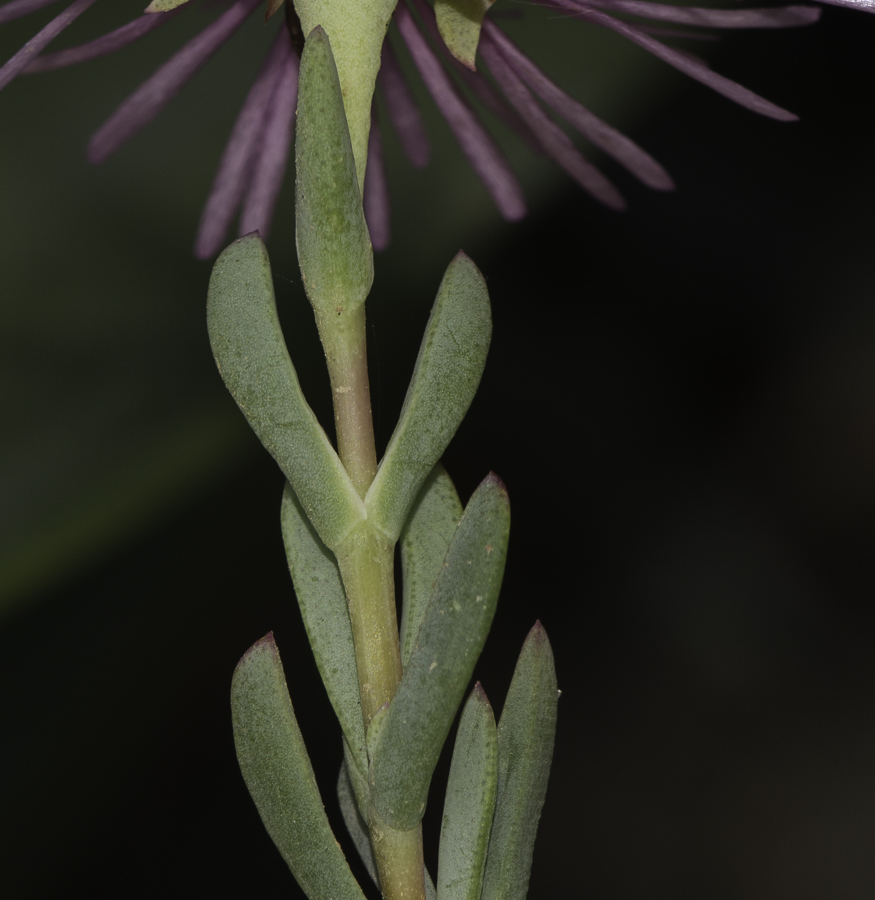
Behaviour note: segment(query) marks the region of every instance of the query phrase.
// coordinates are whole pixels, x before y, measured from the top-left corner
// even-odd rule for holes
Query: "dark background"
[[[656,196],[607,165],[631,203],[623,216],[607,212],[519,151],[534,211],[521,226],[501,224],[435,121],[437,165],[424,175],[409,172],[390,147],[396,242],[377,262],[371,359],[379,441],[388,440],[442,267],[461,242],[489,278],[496,330],[482,389],[444,461],[465,498],[491,468],[508,483],[515,522],[499,614],[476,674],[499,710],[520,644],[537,617],[553,641],[562,696],[555,762],[532,874],[532,898],[867,898],[875,896],[875,553],[875,182],[872,172],[875,17],[826,7],[820,25],[795,31],[735,34],[706,49],[714,68],[801,114],[790,126],[758,118],[608,38],[605,50],[554,62],[556,43],[587,29],[561,20],[534,23],[532,57],[576,72],[575,93],[629,133],[675,175],[679,191]],[[88,134],[181,39],[170,24],[163,55],[104,61],[90,71],[25,79],[0,94],[3,292],[4,468],[3,534],[9,550],[0,638],[0,887],[8,898],[296,894],[291,877],[264,832],[235,765],[228,705],[229,675],[246,646],[274,629],[295,706],[332,819],[339,739],[297,615],[277,525],[282,478],[223,393],[206,347],[202,300],[209,267],[188,257],[198,213],[251,70],[226,74],[218,61],[145,133],[100,170],[80,158]],[[270,245],[292,354],[316,411],[328,422],[328,392],[292,255],[287,198]],[[6,57],[40,26],[33,17],[0,30]],[[433,838],[440,804],[435,799],[425,822]]]

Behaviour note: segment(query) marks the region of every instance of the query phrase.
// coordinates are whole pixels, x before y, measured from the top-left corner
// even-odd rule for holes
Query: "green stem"
[[[394,584],[394,544],[366,521],[348,537],[336,553],[347,598],[355,647],[360,696],[366,732],[374,716],[395,695],[402,673]],[[339,307],[336,316],[317,316],[317,323],[327,360],[332,390],[339,455],[358,493],[364,497],[376,474],[377,467],[368,378],[364,303],[351,312]],[[370,830],[384,900],[425,900],[423,857],[421,827],[403,833],[384,826],[374,814],[370,814]]]
[[[394,546],[366,523],[348,538],[338,553],[338,562],[346,592],[356,652],[356,659],[364,722],[366,731],[375,713],[393,697],[401,678],[400,647],[394,597]]]
[[[352,311],[338,310],[337,317],[329,321],[317,316],[317,324],[327,359],[333,397],[339,456],[359,493],[363,498],[375,476],[377,466],[368,377],[365,320],[365,308],[362,304]]]
[[[425,892],[421,825],[409,831],[404,832],[393,830],[380,821],[372,810],[370,820],[370,828],[371,840],[380,876],[383,900],[423,900]]]

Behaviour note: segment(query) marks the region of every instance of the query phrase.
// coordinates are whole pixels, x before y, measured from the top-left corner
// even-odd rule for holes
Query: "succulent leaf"
[[[364,900],[364,896],[350,870],[328,822],[307,752],[296,721],[277,647],[271,633],[249,648],[235,670],[232,682],[231,699],[235,747],[243,776],[267,830],[300,886],[311,900]]]
[[[316,531],[329,549],[334,550],[366,515],[364,506],[338,457],[304,397],[284,341],[277,314],[270,264],[264,244],[256,232],[233,242],[216,261],[210,281],[207,312],[210,342],[221,376],[261,442],[279,464]]]
[[[552,650],[544,628],[537,622],[528,635],[522,649],[498,726],[498,783],[495,813],[486,864],[481,900],[526,900],[536,832],[546,792],[555,736],[558,694]]]
[[[322,27],[316,27],[308,36],[300,61],[296,134],[296,238],[299,262],[306,292],[318,318],[333,318],[353,311],[364,303],[373,281],[373,254],[364,215],[339,79],[330,41]]]
[[[294,0],[304,36],[309,36],[315,27],[321,26],[330,38],[339,77],[355,160],[359,189],[363,189],[371,114],[371,107],[376,79],[380,66],[382,46],[392,14],[397,4],[397,0]]]
[[[511,513],[506,491],[498,478],[490,474],[473,494],[455,533],[398,690],[387,708],[371,756],[370,780],[372,805],[384,822],[393,829],[404,831],[414,828],[422,817],[432,773],[486,638],[495,611],[505,563]]]
[[[404,526],[400,540],[403,582],[402,617],[400,632],[402,665],[406,667],[435,584],[452,538],[463,512],[463,508],[451,479],[441,464],[437,464],[429,476],[418,497]]]
[[[399,420],[373,483],[365,499],[369,517],[393,540],[397,540],[417,495],[458,428],[474,397],[484,368],[491,335],[491,312],[484,278],[471,260],[460,251],[446,270],[426,330]]]
[[[454,747],[444,807],[439,856],[437,895],[438,900],[479,900],[496,798],[498,757],[496,727],[492,710],[483,688],[477,683],[463,710]]]
[[[308,639],[319,671],[344,735],[360,771],[367,772],[367,760],[364,729],[357,674],[354,643],[345,593],[335,557],[319,538],[289,484],[284,489],[281,513],[281,523],[287,559]]]
[[[495,0],[435,0],[434,9],[438,28],[441,36],[450,52],[461,62],[473,71],[476,69],[475,60],[483,18]]]

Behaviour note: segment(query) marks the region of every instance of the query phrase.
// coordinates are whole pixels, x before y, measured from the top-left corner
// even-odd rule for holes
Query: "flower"
[[[522,190],[507,160],[475,112],[472,97],[503,119],[536,150],[549,156],[595,199],[612,209],[623,209],[626,203],[615,187],[577,148],[551,115],[551,111],[652,189],[669,191],[674,185],[668,173],[647,153],[560,89],[486,15],[479,37],[480,70],[473,72],[454,57],[440,37],[433,8],[421,0],[401,0],[391,22],[435,103],[502,216],[513,222],[527,212]],[[292,3],[286,3],[285,23],[279,29],[241,109],[222,158],[196,234],[195,254],[202,259],[214,256],[222,247],[235,214],[240,211],[239,234],[258,230],[266,237],[288,161],[296,102],[299,52],[303,38]],[[785,122],[797,117],[710,69],[701,59],[658,40],[655,35],[691,37],[690,32],[664,31],[664,25],[723,29],[792,27],[816,22],[820,10],[810,6],[725,10],[666,5],[645,0],[531,0],[537,4],[614,31],[698,81],[751,110]],[[92,137],[88,153],[91,162],[101,162],[147,125],[264,1],[236,0],[129,96]],[[145,14],[116,30],[79,46],[53,53],[42,50],[96,0],[74,0],[0,69],[0,90],[21,73],[47,71],[112,53],[143,37],[191,5],[189,0],[156,0]],[[391,44],[384,42],[378,84],[391,123],[410,162],[419,169],[429,163],[430,149],[422,119]],[[390,208],[379,120],[372,116],[363,201],[375,250],[388,246],[390,235]],[[0,7],[0,24],[47,6],[57,0],[11,0]],[[827,3],[875,12],[875,0],[820,0]],[[268,0],[266,19],[278,10],[283,0]],[[624,17],[650,20],[654,25],[633,24]]]

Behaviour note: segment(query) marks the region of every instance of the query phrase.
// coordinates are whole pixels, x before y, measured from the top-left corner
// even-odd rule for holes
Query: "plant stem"
[[[357,670],[364,723],[366,732],[375,714],[393,698],[402,674],[394,585],[394,544],[366,521],[348,537],[336,554],[346,594],[355,645]],[[365,311],[363,303],[351,311],[339,308],[336,316],[317,316],[317,324],[327,359],[332,390],[339,455],[357,491],[363,498],[377,473],[376,452],[371,411],[366,349]],[[425,900],[421,827],[403,833],[384,826],[371,811],[369,817],[371,836],[384,900]]]
[[[328,322],[324,316],[317,317],[317,324],[327,359],[333,399],[339,456],[359,494],[363,497],[375,477],[377,466],[368,377],[364,303],[352,311],[341,309]]]
[[[393,698],[401,677],[400,647],[394,597],[394,546],[366,523],[351,535],[338,553],[338,561],[347,597],[355,647],[360,692],[364,722],[366,730],[377,711]]]
[[[421,900],[425,894],[421,825],[407,832],[396,831],[384,825],[372,810],[370,820],[370,830],[372,843],[380,877],[384,900]]]

